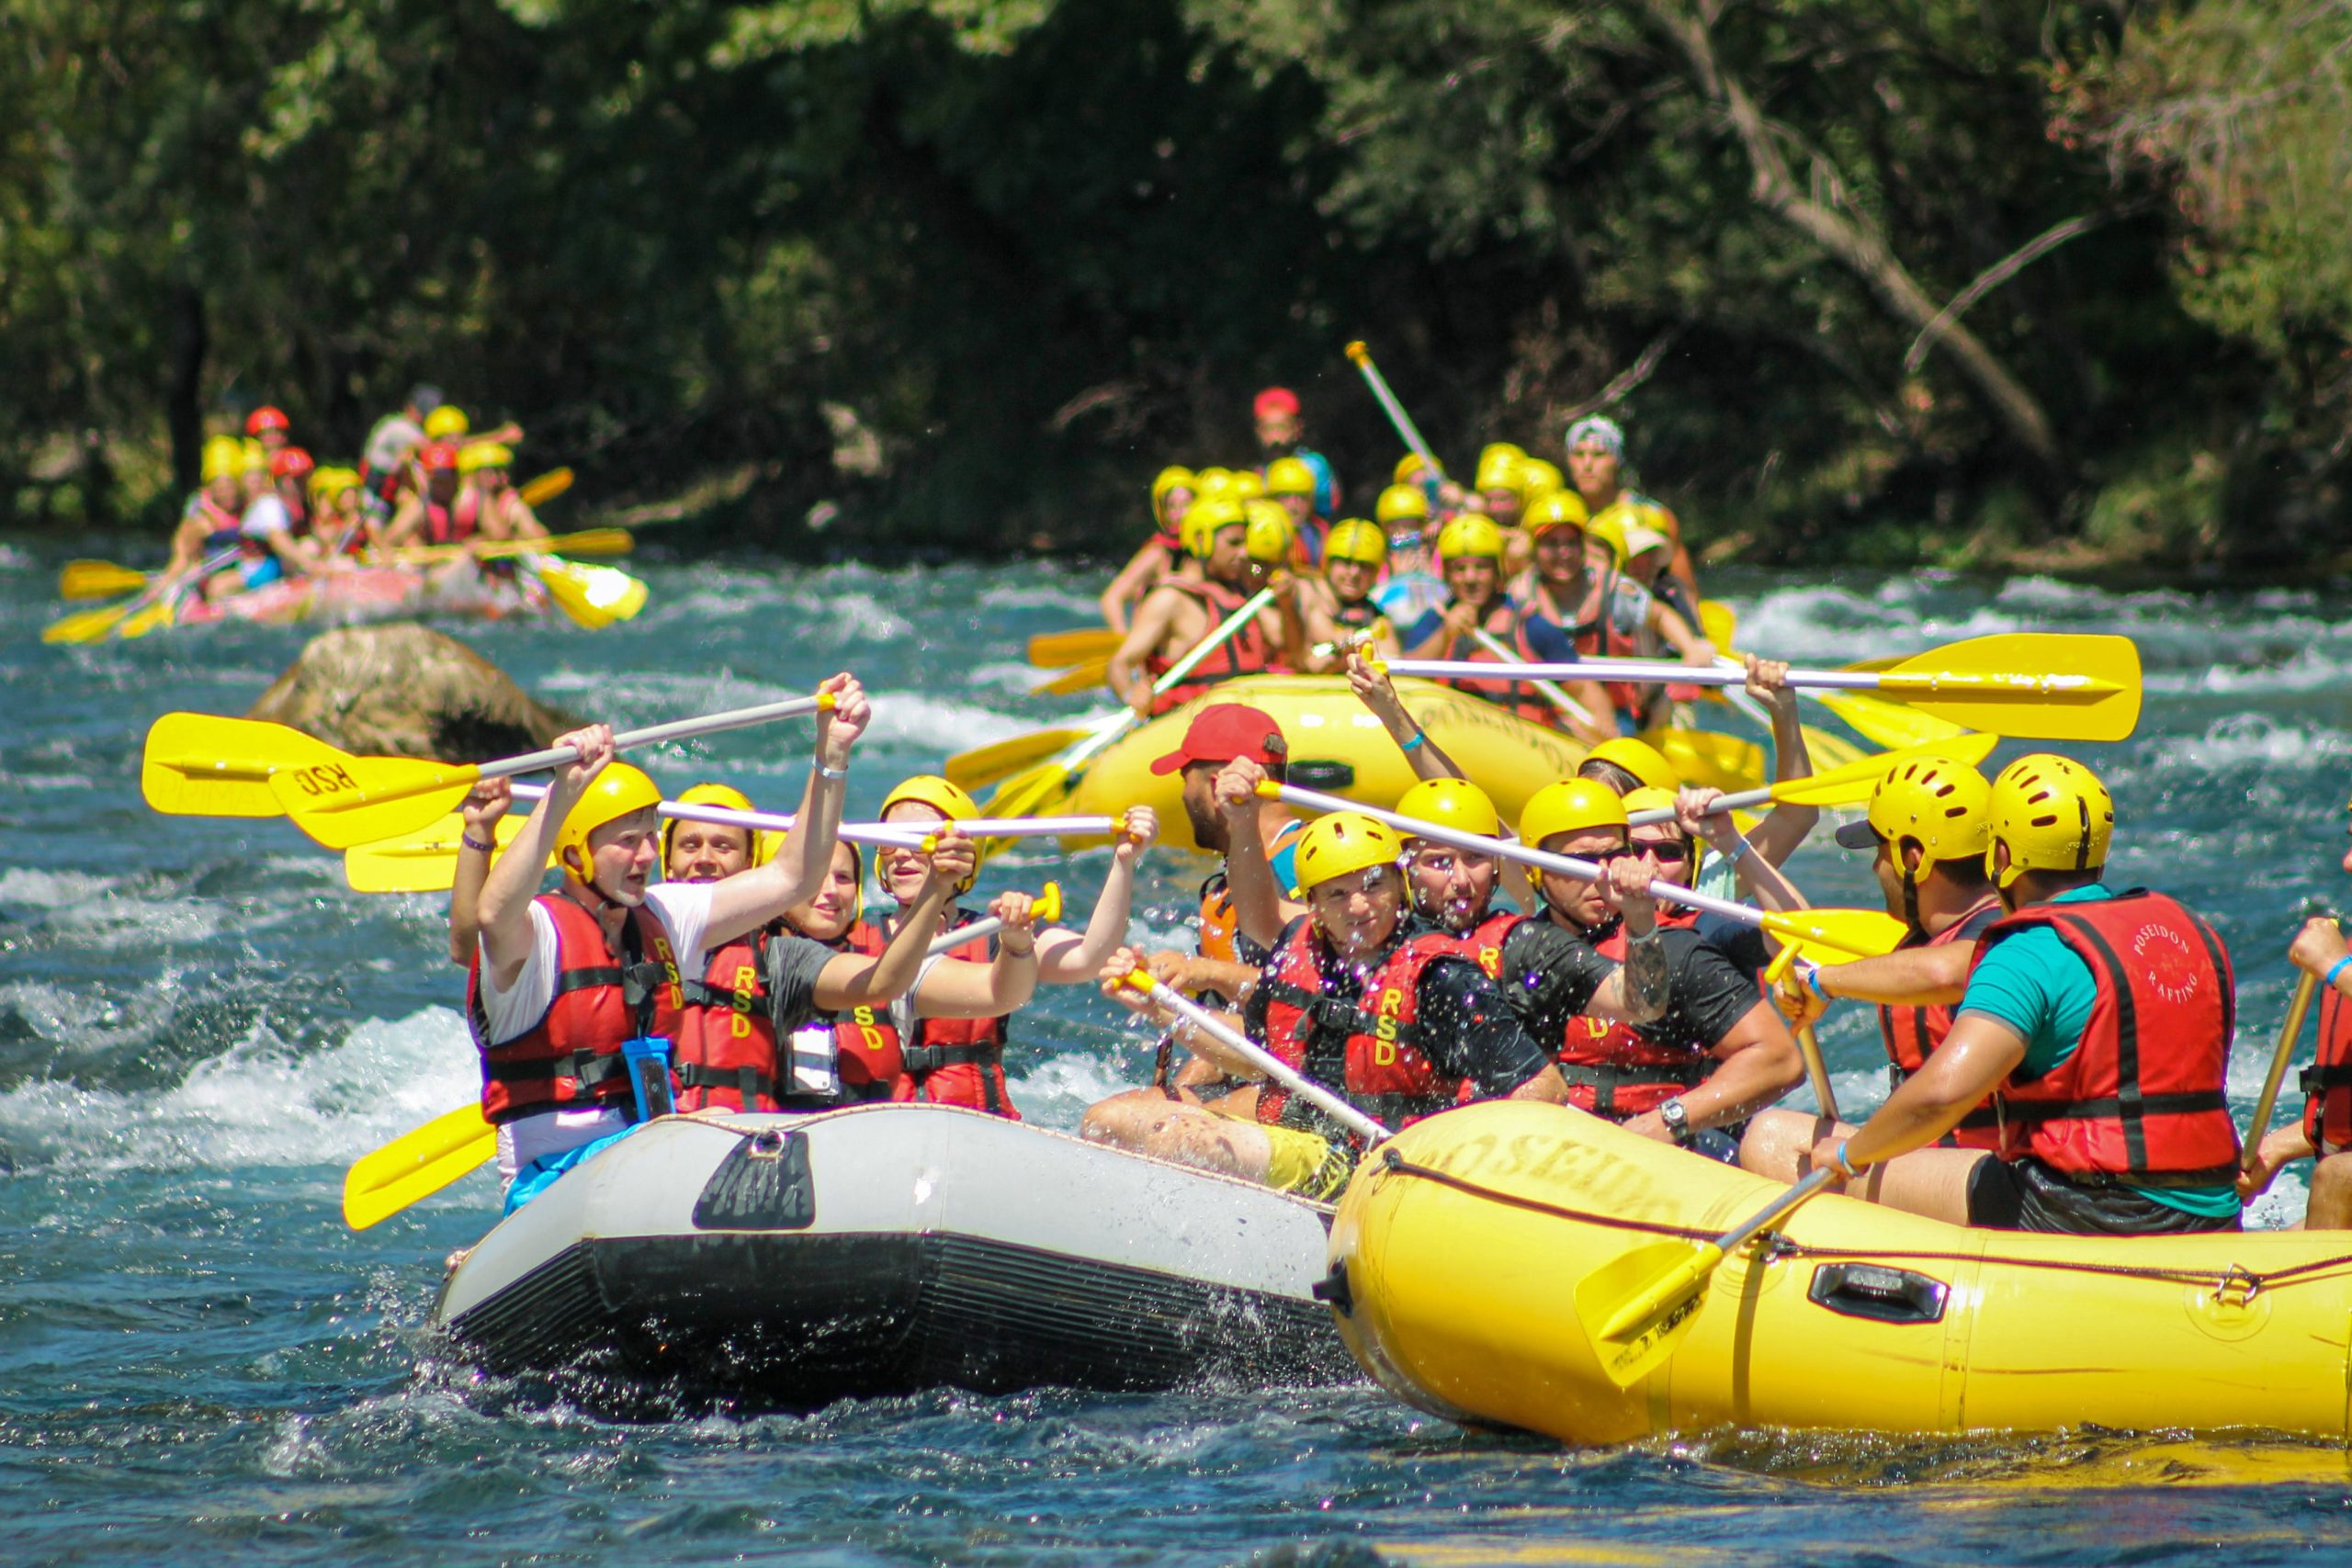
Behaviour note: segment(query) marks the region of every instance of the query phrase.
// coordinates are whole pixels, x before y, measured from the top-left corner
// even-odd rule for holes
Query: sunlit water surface
[[[476,1085],[437,899],[353,895],[332,860],[283,824],[160,818],[141,804],[135,765],[146,724],[173,708],[240,714],[302,646],[302,631],[232,627],[78,649],[42,647],[58,555],[0,547],[0,1485],[10,1517],[0,1561],[318,1562],[392,1560],[663,1563],[779,1559],[828,1562],[1711,1562],[2138,1563],[2220,1551],[2236,1564],[2332,1558],[2352,1548],[2340,1451],[2093,1434],[2028,1443],[1903,1443],[1741,1432],[1591,1453],[1453,1429],[1360,1389],[1115,1397],[1052,1391],[993,1399],[944,1391],[784,1416],[622,1426],[452,1363],[423,1329],[444,1256],[487,1228],[494,1192],[481,1175],[361,1235],[338,1223],[338,1180],[351,1157],[469,1097]],[[2120,796],[2119,878],[2172,888],[2218,921],[2245,990],[2233,1099],[2247,1113],[2292,980],[2281,953],[2302,899],[2336,897],[2352,751],[2352,599],[2337,592],[2111,594],[2036,580],[1995,586],[1931,577],[1822,581],[1724,579],[1755,649],[1826,663],[2019,627],[2124,631],[2141,641],[2152,695],[2139,736],[2095,755]],[[894,570],[653,564],[651,606],[636,622],[591,636],[556,623],[452,628],[542,696],[579,713],[635,724],[781,696],[846,666],[876,694],[877,721],[852,780],[852,807],[870,809],[894,778],[1088,705],[1027,696],[1024,637],[1091,620],[1093,581],[1047,566]],[[1088,1100],[1147,1076],[1146,1044],[1090,994],[1062,990],[1024,1018],[1011,1063],[1017,1101],[1037,1122],[1068,1128]],[[657,752],[650,765],[672,788],[714,774],[781,808],[800,785],[807,730],[788,726]],[[1847,1010],[1823,1030],[1842,1100],[1867,1106],[1883,1087],[1872,1023]],[[1173,938],[1203,867],[1163,852],[1149,868],[1136,935]],[[1871,903],[1867,865],[1819,837],[1790,868],[1821,902]],[[1035,885],[1047,856],[993,862],[981,888]],[[2272,1224],[2301,1210],[2292,1174],[2256,1213]],[[1100,881],[1100,853],[1064,869],[1079,888]]]

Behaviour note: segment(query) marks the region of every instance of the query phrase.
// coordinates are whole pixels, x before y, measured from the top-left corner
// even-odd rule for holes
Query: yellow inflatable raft
[[[1136,728],[1085,766],[1065,793],[1032,806],[1032,815],[1115,814],[1135,804],[1155,807],[1169,842],[1196,849],[1181,801],[1181,778],[1150,772],[1151,761],[1176,750],[1194,714],[1211,703],[1243,703],[1261,708],[1278,721],[1289,744],[1292,782],[1378,807],[1390,807],[1415,781],[1408,760],[1340,676],[1266,675],[1238,678],[1217,685],[1212,692]],[[1515,820],[1528,795],[1547,784],[1568,775],[1583,758],[1585,747],[1565,734],[1531,724],[1492,704],[1423,680],[1398,679],[1399,697],[1430,738],[1488,791],[1507,820]]]
[[[2136,1429],[2257,1427],[2345,1441],[2352,1323],[2352,1234],[2278,1232],[2193,1237],[2092,1238],[1971,1230],[1829,1194],[1785,1220],[1775,1243],[1725,1259],[1673,1355],[1628,1389],[1605,1375],[1573,1303],[1580,1280],[1631,1250],[1678,1237],[1712,1238],[1763,1207],[1781,1188],[1565,1108],[1506,1101],[1465,1107],[1411,1126],[1366,1161],[1342,1199],[1331,1235],[1329,1295],[1356,1357],[1393,1393],[1462,1423],[1521,1428],[1583,1444],[1735,1424],[1919,1433],[2051,1430],[2089,1425]]]

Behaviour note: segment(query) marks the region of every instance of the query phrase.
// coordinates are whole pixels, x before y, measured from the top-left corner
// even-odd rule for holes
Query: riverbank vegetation
[[[2331,0],[2052,7],[1998,0],[879,0],[865,6],[622,0],[388,0],[363,7],[217,0],[126,10],[27,0],[0,54],[0,490],[18,523],[152,520],[188,487],[207,423],[268,400],[323,451],[345,453],[414,379],[528,429],[524,466],[571,462],[585,495],[647,503],[704,486],[739,537],[792,545],[810,527],[985,549],[1137,537],[1147,477],[1162,461],[1247,460],[1249,393],[1288,383],[1361,502],[1399,449],[1339,348],[1361,336],[1453,464],[1498,438],[1554,457],[1566,419],[1600,408],[1625,422],[1644,486],[1671,499],[1701,539],[1791,558],[2278,568],[2352,549],[2343,488],[2352,450],[2352,4]]]

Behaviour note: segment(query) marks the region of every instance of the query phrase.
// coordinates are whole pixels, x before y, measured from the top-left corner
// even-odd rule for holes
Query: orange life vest
[[[2323,1156],[2352,1146],[2352,1007],[2335,987],[2324,987],[2318,1009],[2318,1043],[2314,1064],[2301,1074],[2301,1088],[2306,1097],[2303,1127],[2313,1146]]]
[[[1256,615],[1204,659],[1182,682],[1153,699],[1152,714],[1162,714],[1211,690],[1216,684],[1237,677],[1267,671],[1273,662],[1274,651]],[[1248,597],[1215,580],[1193,582],[1172,577],[1162,583],[1196,601],[1207,615],[1213,630],[1243,607]],[[1179,660],[1154,654],[1146,660],[1146,672],[1156,679]]]
[[[1879,1013],[1883,1043],[1890,1058],[1890,1088],[1896,1089],[1924,1066],[1928,1055],[1943,1042],[1952,1026],[1953,1015],[1950,1006],[1935,1004],[1917,1007],[1881,1006]],[[1951,1146],[1993,1150],[2014,1154],[2017,1129],[2008,1127],[1997,1092],[1966,1116],[1950,1136]],[[1905,940],[1901,948],[1928,947],[1975,942],[2003,912],[1997,897],[1988,895],[1941,931],[1922,941]]]
[[[1206,878],[1201,886],[1198,952],[1203,957],[1227,963],[1251,963],[1262,960],[1245,957],[1240,951],[1236,915],[1226,872],[1221,868]],[[1277,854],[1302,837],[1306,824],[1295,818],[1285,821],[1265,846],[1269,857]]]
[[[1979,941],[1975,964],[2019,931],[2047,927],[2087,965],[2098,997],[2075,1053],[2052,1071],[2035,1079],[2012,1075],[2004,1091],[2008,1115],[2025,1124],[2026,1151],[2067,1175],[2127,1176],[2141,1186],[2223,1185],[2235,1178],[2240,1145],[2224,1093],[2227,1056],[2234,1019],[2233,979],[2225,948],[2207,922],[2168,896],[2138,888],[2107,900],[2032,906],[1995,921]]]
[[[1010,1100],[1002,1066],[1002,1053],[1008,1038],[1004,1017],[967,1019],[915,1019],[910,1030],[900,1030],[900,1069],[892,1079],[890,1099],[899,1101],[922,1100],[983,1110],[1016,1122],[1022,1119]],[[983,937],[966,942],[949,950],[945,958],[978,963],[992,962],[994,939]],[[959,909],[951,931],[970,923],[979,917]],[[905,1002],[911,1015],[912,998]],[[912,1043],[902,1043],[910,1032]]]
[[[680,1037],[684,1002],[676,963],[664,929],[650,910],[631,908],[621,931],[622,954],[616,963],[597,918],[566,896],[547,893],[537,899],[553,921],[557,937],[557,972],[550,1007],[532,1027],[510,1041],[492,1042],[481,1001],[479,949],[469,966],[467,1021],[482,1059],[482,1115],[495,1125],[547,1111],[593,1105],[627,1105],[633,1095],[621,1051],[626,1040],[640,1036]]]
[[[1428,964],[1441,958],[1470,959],[1460,942],[1426,928],[1396,943],[1364,981],[1361,1001],[1342,1004],[1324,995],[1311,921],[1300,915],[1286,927],[1245,1010],[1245,1026],[1274,1056],[1309,1079],[1336,1090],[1366,1114],[1395,1129],[1453,1104],[1457,1080],[1441,1075],[1420,1049],[1417,987]],[[1260,1091],[1255,1111],[1260,1122],[1326,1131],[1329,1125],[1280,1085],[1268,1083]]]
[[[1558,723],[1558,712],[1532,682],[1498,677],[1441,677],[1441,683],[1502,706],[1528,722],[1548,727]],[[1511,648],[1521,660],[1541,661],[1528,643],[1524,627],[1525,614],[1506,596],[1498,600],[1481,620],[1482,628]],[[1453,638],[1440,657],[1445,660],[1500,663],[1499,658],[1473,638]]]
[[[1618,1122],[1649,1111],[1702,1081],[1713,1065],[1707,1053],[1690,1046],[1659,1044],[1633,1024],[1586,1014],[1568,1020],[1555,1059],[1570,1089],[1570,1103]],[[1593,946],[1597,952],[1623,965],[1630,942],[1621,920]],[[1660,930],[1693,924],[1696,913],[1659,914],[1656,923]]]

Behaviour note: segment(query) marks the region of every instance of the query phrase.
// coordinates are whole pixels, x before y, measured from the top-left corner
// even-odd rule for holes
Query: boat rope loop
[[[2219,1277],[2211,1269],[2108,1264],[1966,1252],[1871,1249],[1801,1244],[1777,1233],[1768,1233],[1770,1256],[1776,1258],[1852,1259],[1878,1262],[1985,1263],[2028,1269],[2146,1280],[2154,1282],[2209,1286],[2245,1302],[2265,1290],[2352,1267],[2352,1254],[2340,1254],[2258,1273],[2234,1265]],[[1630,1218],[1576,1208],[1487,1187],[1438,1168],[1412,1163],[1392,1149],[1381,1154],[1384,1173],[1428,1180],[1478,1199],[1548,1216],[1606,1228],[1699,1242],[1714,1240],[1715,1231]]]

